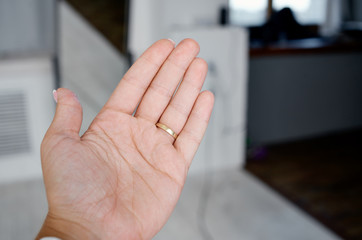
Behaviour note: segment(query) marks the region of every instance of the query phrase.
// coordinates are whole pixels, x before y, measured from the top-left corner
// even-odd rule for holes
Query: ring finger
[[[195,58],[186,73],[184,78],[179,87],[174,97],[163,113],[159,121],[161,123],[172,129],[176,134],[179,134],[183,128],[188,118],[194,104],[200,92],[206,76],[207,70],[207,64],[204,59],[199,58]],[[175,139],[171,138],[169,139],[173,141]]]

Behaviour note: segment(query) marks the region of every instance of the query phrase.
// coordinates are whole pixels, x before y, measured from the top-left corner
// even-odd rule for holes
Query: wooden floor
[[[362,239],[362,129],[322,137],[290,143],[273,145],[266,147],[258,157],[253,156],[249,157],[246,169],[259,178],[331,229],[343,238],[349,240]]]

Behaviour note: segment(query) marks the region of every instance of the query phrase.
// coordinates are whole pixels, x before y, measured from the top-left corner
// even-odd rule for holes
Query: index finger
[[[174,42],[167,39],[163,39],[158,41],[146,50],[127,72],[121,80],[102,110],[109,109],[126,113],[127,114],[132,114],[156,74],[162,65],[174,48]]]

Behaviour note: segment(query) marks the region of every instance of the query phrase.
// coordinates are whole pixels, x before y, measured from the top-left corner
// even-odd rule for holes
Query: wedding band
[[[169,134],[175,139],[179,136],[171,129],[167,126],[159,122],[155,124],[157,125],[156,126],[161,129],[168,133]]]

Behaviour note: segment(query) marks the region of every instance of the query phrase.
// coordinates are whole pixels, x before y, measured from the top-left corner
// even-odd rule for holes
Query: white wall
[[[148,46],[159,39],[164,38],[169,38],[170,31],[180,28],[210,25],[217,25],[220,6],[227,6],[228,0],[153,0],[132,0],[131,3],[130,18],[129,49],[136,59]]]
[[[55,50],[54,42],[55,32],[54,24],[55,26],[55,0],[0,0],[0,55],[4,54],[8,55],[17,54],[40,53],[38,52],[44,53],[53,54]]]
[[[128,65],[125,57],[120,54],[107,40],[76,11],[64,0],[59,6],[60,24],[60,61],[62,81],[62,86],[73,90],[77,95],[83,107],[83,119],[81,131],[81,135],[86,131],[91,123],[108,99],[119,82],[120,79],[128,69]]]

